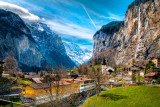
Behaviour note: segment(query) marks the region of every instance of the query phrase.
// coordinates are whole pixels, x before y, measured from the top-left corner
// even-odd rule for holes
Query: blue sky
[[[124,20],[125,13],[129,4],[134,1],[132,0],[0,0],[9,3],[17,5],[26,9],[31,13],[37,16],[42,19],[42,18],[46,19],[43,21],[48,24],[51,28],[53,30],[59,34],[62,38],[65,41],[74,42],[78,44],[82,47],[86,47],[91,48],[93,47],[93,42],[92,38],[94,33],[102,27],[100,26],[107,24],[108,22],[115,21]]]

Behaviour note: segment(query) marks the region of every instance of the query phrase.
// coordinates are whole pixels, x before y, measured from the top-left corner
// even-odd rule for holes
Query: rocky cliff
[[[100,30],[98,34],[97,32],[94,36],[94,50],[93,55],[95,56],[102,53],[103,51],[103,55],[106,55],[106,58],[111,57],[114,61],[116,65],[125,64],[129,63],[132,59],[137,59],[135,60],[143,61],[149,59],[153,57],[160,57],[160,7],[160,1],[158,0],[135,0],[128,8],[128,9],[125,16],[124,24],[120,25],[120,27],[111,34],[102,30]]]
[[[9,11],[1,10],[0,11],[0,60],[2,60],[9,55],[13,55],[16,59],[18,63],[18,65],[24,72],[28,72],[40,70],[45,68],[47,64],[50,66],[54,67],[58,65],[61,65],[68,69],[72,69],[75,65],[73,61],[67,56],[66,51],[61,39],[57,34],[53,33],[47,25],[43,23],[37,22],[27,22],[27,24],[16,14]]]
[[[74,67],[75,65],[74,63],[69,57],[66,53],[66,51],[63,43],[60,37],[49,28],[46,24],[38,22],[31,22],[27,23],[28,28],[31,30],[32,36],[36,42],[39,46],[42,53],[48,64],[49,65],[53,67],[58,66],[56,65],[61,65],[65,67],[66,68],[70,69]]]
[[[17,15],[11,12],[3,10],[0,10],[0,60],[2,60],[6,57],[11,54],[15,57],[18,63],[18,66],[24,70],[25,71],[32,70],[29,68],[37,68],[37,69],[42,67],[43,62],[45,62],[45,61],[39,49],[39,47],[36,43],[34,39],[33,39],[30,31],[21,18]]]

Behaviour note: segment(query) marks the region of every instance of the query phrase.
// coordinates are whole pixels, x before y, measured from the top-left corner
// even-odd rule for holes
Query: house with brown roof
[[[159,73],[157,72],[150,72],[152,73],[148,73],[144,75],[145,79],[149,82],[152,82],[153,79],[157,79],[159,75]]]
[[[129,77],[130,76],[132,76],[133,72],[133,71],[137,73],[136,74],[140,76],[144,76],[144,68],[136,65],[132,65],[124,69],[128,72]]]

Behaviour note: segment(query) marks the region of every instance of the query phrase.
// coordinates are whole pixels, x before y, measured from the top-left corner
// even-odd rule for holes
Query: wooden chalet
[[[131,76],[133,73],[134,71],[137,75],[144,76],[144,68],[136,65],[131,65],[133,66],[130,66],[126,68],[125,67],[125,71],[126,71],[129,73],[127,74]]]
[[[144,75],[145,78],[148,82],[152,82],[153,79],[156,79],[160,76],[158,72],[150,72],[152,73],[148,73]]]

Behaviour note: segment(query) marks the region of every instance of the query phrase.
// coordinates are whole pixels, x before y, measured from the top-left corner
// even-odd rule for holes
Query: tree
[[[51,73],[45,76],[47,77],[43,78],[46,80],[43,80],[47,83],[48,83],[50,91],[51,98],[50,99],[52,104],[53,100],[53,96],[52,93],[53,95],[52,91],[53,85],[56,91],[55,93],[56,95],[56,101],[59,101],[60,95],[62,95],[61,91],[62,93],[62,90],[59,90],[60,86],[60,81],[64,72],[64,67],[60,65],[58,65],[58,66],[53,69],[54,68],[49,67],[46,69],[50,70],[47,72]]]
[[[90,78],[94,79],[96,83],[96,88],[98,95],[98,97],[101,89],[101,83],[102,83],[104,79],[104,75],[102,73],[100,66],[96,67],[98,68],[92,67],[92,69],[89,74]]]
[[[88,66],[86,65],[84,65],[82,71],[83,69],[83,75],[87,75],[89,71]]]
[[[77,67],[78,74],[82,74],[83,70],[82,71],[82,66],[81,63],[79,67]]]
[[[10,56],[6,57],[3,61],[5,62],[4,66],[8,72],[12,74],[16,74],[17,72],[17,65],[18,65],[16,60],[13,56]]]
[[[42,77],[44,75],[42,70],[40,73],[40,77]]]
[[[103,55],[102,64],[102,65],[106,65],[106,61]]]
[[[146,63],[144,71],[145,71],[145,74],[149,72],[152,72],[151,68],[152,70],[152,67],[155,67],[155,64],[150,60],[149,59],[148,63]]]
[[[97,65],[98,63],[96,57],[94,60],[94,65]]]
[[[136,80],[136,71],[133,70],[132,73],[132,80],[135,84]]]

